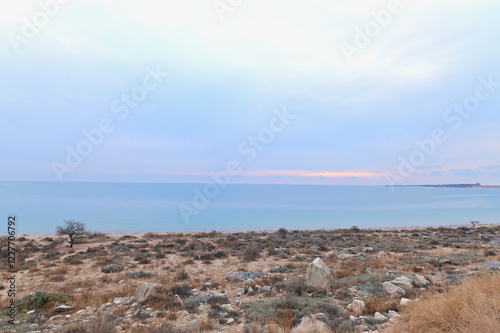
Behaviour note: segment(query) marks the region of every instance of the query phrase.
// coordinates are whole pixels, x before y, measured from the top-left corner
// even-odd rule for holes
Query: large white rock
[[[326,265],[320,258],[316,258],[313,262],[309,264],[306,274],[306,285],[307,289],[316,292],[328,292],[330,288],[330,284],[332,277],[331,271],[329,269]]]
[[[156,284],[147,282],[140,282],[136,290],[136,299],[138,303],[142,303],[144,302],[154,293],[161,290],[164,287],[160,284]]]
[[[353,300],[352,305],[352,309],[353,313],[355,316],[359,316],[363,315],[365,308],[365,302],[360,300]]]
[[[406,295],[406,291],[403,289],[389,282],[385,282],[383,285],[383,287],[384,291],[388,293],[391,297],[401,297],[405,295]]]
[[[390,282],[393,284],[400,287],[410,289],[413,287],[412,279],[409,278],[405,276],[400,276],[402,277],[398,277],[392,281]]]

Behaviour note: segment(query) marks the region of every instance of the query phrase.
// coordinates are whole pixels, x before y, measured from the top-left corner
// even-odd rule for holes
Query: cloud
[[[483,165],[482,169],[489,170],[500,170],[500,165],[498,164],[490,164],[492,165],[484,166]]]
[[[452,169],[450,170],[449,170],[452,175],[462,177],[474,177],[479,176],[483,174],[482,172],[470,169]]]
[[[374,172],[360,171],[317,171],[295,170],[256,170],[252,171],[244,172],[245,175],[252,176],[262,176],[266,177],[270,176],[293,177],[316,178],[314,177],[329,178],[383,178],[385,175],[378,173]]]

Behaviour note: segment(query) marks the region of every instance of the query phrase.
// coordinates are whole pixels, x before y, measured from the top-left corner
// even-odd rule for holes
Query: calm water
[[[91,230],[104,232],[193,231],[205,231],[268,230],[283,227],[291,229],[326,228],[348,228],[354,225],[362,227],[418,226],[467,224],[472,220],[478,220],[482,223],[500,223],[500,190],[490,189],[470,189],[403,187],[397,188],[393,192],[389,187],[379,186],[252,185],[230,185],[220,191],[219,195],[211,199],[207,208],[198,210],[198,215],[192,214],[189,221],[185,220],[179,208],[181,204],[193,206],[194,188],[203,191],[203,184],[104,183],[14,182],[0,182],[0,211],[5,221],[4,227],[0,227],[0,233],[5,235],[7,216],[14,213],[19,219],[18,234],[32,234],[55,233],[55,227],[68,218],[84,222]]]

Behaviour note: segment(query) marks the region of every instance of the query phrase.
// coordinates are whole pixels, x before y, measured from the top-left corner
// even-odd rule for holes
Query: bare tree
[[[63,226],[57,226],[57,235],[65,235],[69,236],[70,240],[70,248],[72,248],[75,240],[79,238],[83,237],[88,234],[88,232],[84,223],[75,221],[73,220],[66,220],[64,221],[65,225]]]
[[[473,227],[471,228],[475,228],[475,226],[481,222],[478,221],[472,221],[470,222]]]

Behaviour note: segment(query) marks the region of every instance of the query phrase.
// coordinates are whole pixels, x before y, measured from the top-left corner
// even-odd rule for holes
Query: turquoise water
[[[0,234],[6,234],[8,214],[15,214],[19,222],[17,234],[32,234],[55,233],[55,227],[67,219],[82,220],[91,230],[105,232],[127,232],[208,231],[269,230],[284,227],[289,229],[348,228],[354,225],[361,227],[427,226],[467,224],[472,220],[478,220],[482,223],[500,223],[500,189],[474,189],[407,187],[390,188],[383,186],[326,186],[304,185],[250,185],[232,184],[223,189],[219,189],[219,194],[210,200],[206,208],[197,210],[198,214],[192,214],[188,220],[184,218],[179,208],[181,204],[193,206],[194,189],[204,192],[204,184],[126,183],[11,182],[0,182],[0,211],[5,221],[5,228],[0,226]]]

